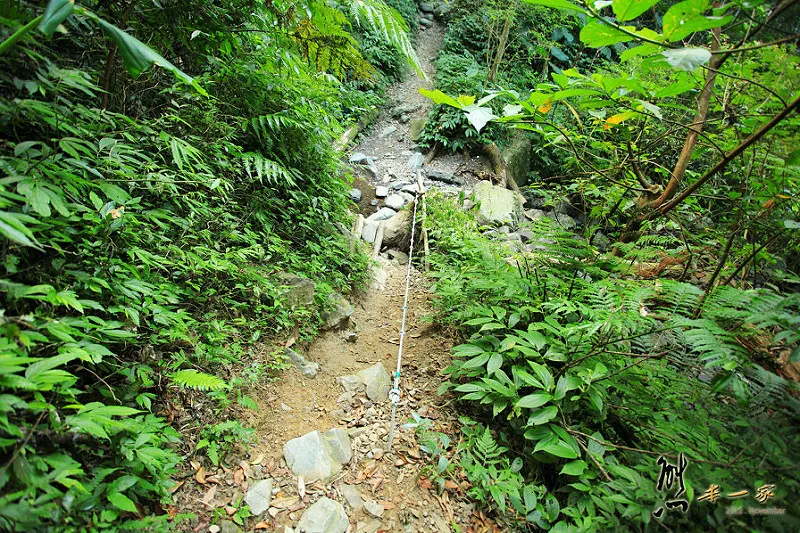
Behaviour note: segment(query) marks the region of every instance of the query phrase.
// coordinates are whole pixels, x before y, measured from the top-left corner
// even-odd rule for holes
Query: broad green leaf
[[[60,24],[64,22],[72,13],[74,8],[74,0],[50,0],[42,17],[39,28],[48,38],[52,36]]]
[[[543,389],[548,391],[552,389],[554,383],[552,375],[548,367],[534,362],[528,362],[535,374],[541,382]]]
[[[546,446],[542,450],[558,457],[569,459],[574,459],[578,457],[578,455],[569,445],[564,442],[559,440],[559,441],[553,444]]]
[[[536,408],[541,406],[553,399],[550,394],[542,393],[535,393],[526,396],[522,398],[517,402],[516,407],[521,408]]]
[[[438,89],[433,91],[422,88],[419,91],[422,95],[432,100],[437,104],[445,104],[459,109],[463,108],[461,104],[453,98],[447,95]]]
[[[653,115],[660,120],[664,119],[663,118],[660,107],[646,101],[642,100],[638,100],[642,110],[647,112]]]
[[[492,355],[491,353],[484,353],[467,361],[463,364],[463,368],[475,368],[483,366],[489,360]]]
[[[453,348],[454,355],[461,357],[465,357],[477,355],[483,353],[484,349],[476,345],[472,344],[463,344],[457,346]]]
[[[493,114],[491,108],[485,107],[481,107],[474,104],[461,108],[466,112],[466,116],[468,120],[479,133],[489,121],[499,118],[499,117]]]
[[[25,246],[41,249],[40,245],[34,237],[32,232],[23,223],[23,221],[35,221],[35,219],[29,216],[12,212],[0,211],[0,234],[12,241],[16,242]]]
[[[665,50],[662,54],[670,65],[674,68],[690,72],[709,61],[712,55],[708,49],[702,48],[690,48],[686,48]]]
[[[469,392],[484,391],[484,387],[474,383],[467,383],[459,386],[454,389],[455,391],[462,392]]]
[[[639,16],[660,1],[658,0],[612,0],[612,9],[616,17],[620,21],[624,21],[631,20]]]
[[[134,502],[126,496],[121,493],[117,492],[111,492],[107,494],[108,501],[118,508],[122,510],[130,512],[137,513],[138,511]]]
[[[634,40],[634,37],[616,28],[604,23],[594,20],[582,28],[580,35],[580,40],[590,47],[597,48]],[[636,28],[628,25],[625,29],[633,32]]]
[[[550,406],[541,408],[531,413],[526,424],[531,425],[540,425],[548,422],[554,418],[558,412],[558,408],[555,406]]]
[[[560,473],[563,474],[570,475],[579,476],[583,474],[587,466],[586,462],[582,460],[574,460],[564,465]]]
[[[509,350],[515,347],[518,339],[513,336],[508,336],[503,339],[500,345],[499,350],[500,352],[504,352]]]
[[[655,95],[658,98],[665,98],[679,95],[695,88],[694,83],[689,79],[685,78],[675,82],[657,91]],[[680,73],[683,77],[687,74]]]
[[[515,366],[512,370],[513,374],[526,384],[534,386],[538,388],[543,389],[544,387],[541,381],[537,379],[532,375],[526,371],[519,367]]]
[[[788,155],[785,160],[785,166],[800,166],[800,149],[795,150]]]
[[[179,79],[195,88],[201,95],[208,96],[207,92],[192,78],[176,67],[151,48],[132,36],[115,26],[100,18],[96,17],[98,23],[117,46],[126,68],[133,78],[137,78],[151,66],[155,64],[171,72]]]
[[[559,9],[563,9],[575,11],[582,13],[587,13],[583,7],[579,6],[565,0],[524,0],[527,4],[538,5]]]
[[[798,346],[798,347],[794,349],[790,355],[789,360],[789,361],[793,363],[797,363],[800,362],[800,346]]]
[[[461,105],[466,107],[471,105],[475,103],[475,98],[474,96],[464,95],[458,95],[457,100]]]
[[[644,43],[626,50],[620,54],[620,59],[623,63],[634,57],[653,54],[661,50],[661,46],[651,43]]]
[[[663,35],[668,41],[673,42],[680,40],[696,32],[721,26],[731,21],[733,17],[706,17],[702,14],[709,9],[709,0],[685,0],[670,7],[663,17],[662,28]]]
[[[503,356],[499,353],[494,353],[490,358],[487,364],[487,374],[492,375],[501,367],[503,362]]]
[[[592,405],[600,412],[602,412],[603,406],[603,400],[602,396],[598,390],[593,386],[588,390],[589,399]]]

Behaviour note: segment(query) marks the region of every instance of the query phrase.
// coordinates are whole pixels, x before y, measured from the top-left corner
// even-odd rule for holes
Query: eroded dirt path
[[[463,487],[450,487],[439,495],[428,478],[431,460],[421,448],[422,435],[402,426],[416,414],[430,420],[437,431],[455,434],[456,414],[437,394],[444,368],[449,365],[453,337],[431,323],[431,293],[424,274],[412,268],[397,422],[392,452],[386,452],[391,410],[386,391],[370,399],[364,390],[347,393],[340,379],[381,363],[389,376],[394,372],[397,359],[407,266],[380,254],[369,291],[352,301],[355,310],[346,329],[326,332],[308,346],[292,346],[308,360],[319,365],[317,375],[309,379],[293,366],[272,383],[263,383],[249,391],[259,409],[241,413],[242,424],[255,428],[257,443],[232,464],[217,467],[193,461],[191,476],[175,492],[177,508],[197,514],[189,529],[196,532],[223,533],[262,530],[299,533],[301,520],[313,505],[325,497],[341,504],[349,522],[347,533],[406,532],[451,532],[458,523],[464,532],[472,521],[474,506],[463,499]],[[407,165],[410,157],[418,150],[408,131],[414,121],[426,117],[432,103],[418,92],[421,87],[431,88],[435,61],[445,30],[436,23],[419,34],[417,50],[427,81],[412,74],[390,89],[388,101],[377,120],[352,151],[368,154],[378,171],[362,180],[361,185],[372,191],[358,207],[367,215],[382,207],[382,200],[370,205],[376,185],[401,180],[414,181],[416,171]],[[288,468],[284,455],[285,443],[314,431],[327,432],[334,427],[346,431],[353,456],[333,478],[307,482]],[[482,161],[463,155],[443,155],[423,168],[455,174],[466,168],[480,166]],[[251,496],[264,486],[261,499],[265,504],[255,518],[239,512],[247,502],[253,511]],[[426,184],[455,194],[463,187],[426,180]],[[345,531],[340,528],[320,527],[313,531]]]
[[[381,531],[452,531],[451,525],[472,514],[471,505],[450,500],[448,493],[438,496],[424,480],[426,460],[413,430],[402,426],[416,413],[436,422],[437,428],[447,430],[455,421],[455,416],[435,393],[442,380],[442,371],[449,363],[452,338],[430,323],[432,297],[423,274],[412,267],[404,354],[394,444],[391,454],[385,451],[389,429],[391,405],[386,397],[371,402],[364,392],[348,395],[336,378],[357,373],[380,362],[391,375],[396,366],[407,266],[382,256],[379,260],[372,286],[360,300],[354,301],[355,311],[347,331],[327,332],[302,351],[306,358],[320,365],[316,378],[304,378],[296,368],[289,369],[258,398],[259,410],[249,422],[256,430],[260,442],[250,452],[250,477],[255,480],[269,476],[273,481],[273,502],[261,518],[263,526],[282,531],[295,527],[306,509],[324,496],[343,504],[350,522],[348,531],[362,533]],[[413,121],[426,116],[432,102],[419,93],[419,87],[431,88],[436,57],[445,31],[437,23],[419,35],[417,52],[428,80],[411,75],[390,89],[387,106],[355,149],[374,157],[379,173],[369,181],[373,185],[395,179],[413,179],[413,171],[406,163],[416,147],[408,132]],[[283,446],[287,441],[316,430],[324,432],[337,427],[348,431],[353,455],[342,471],[329,481],[306,484],[291,472],[284,461]],[[453,173],[470,161],[468,155],[438,157],[428,168]],[[353,502],[353,488],[367,502],[378,504],[359,509]]]
[[[259,398],[259,412],[253,423],[262,442],[251,453],[252,458],[260,460],[259,475],[271,475],[277,490],[274,501],[284,508],[273,517],[275,525],[291,527],[309,504],[324,496],[345,504],[352,532],[394,531],[449,531],[455,513],[467,510],[441,503],[438,497],[418,485],[418,476],[426,463],[413,431],[401,426],[416,412],[441,424],[450,425],[452,413],[439,410],[436,390],[441,382],[441,371],[448,363],[452,339],[424,319],[431,314],[427,285],[421,273],[413,269],[407,323],[407,333],[401,384],[402,397],[397,416],[398,423],[392,454],[384,452],[389,427],[390,402],[370,402],[362,392],[350,401],[335,378],[352,374],[380,362],[391,372],[396,363],[406,272],[405,265],[384,261],[382,266],[385,282],[376,284],[357,305],[353,317],[358,339],[351,344],[341,332],[328,332],[315,341],[306,352],[306,357],[320,364],[320,371],[314,379],[305,379],[294,369],[285,372],[281,381],[272,385],[270,397]],[[327,483],[318,482],[305,486],[305,496],[301,498],[297,479],[283,463],[282,447],[286,441],[314,430],[326,431],[334,427],[346,428],[351,438],[353,458],[333,480]],[[383,514],[377,518],[365,510],[353,510],[344,495],[345,485],[354,487],[365,500],[373,500],[384,508]]]

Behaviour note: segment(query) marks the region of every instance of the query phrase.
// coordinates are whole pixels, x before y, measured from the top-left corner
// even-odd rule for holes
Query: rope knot
[[[398,388],[394,388],[389,391],[389,398],[392,404],[394,405],[398,405],[400,400],[400,391]]]

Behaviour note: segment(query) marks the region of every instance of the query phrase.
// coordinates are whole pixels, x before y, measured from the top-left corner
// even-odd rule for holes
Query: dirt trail
[[[326,332],[302,352],[307,359],[321,365],[316,378],[306,379],[294,368],[285,372],[278,381],[270,385],[267,396],[257,398],[259,410],[250,422],[255,428],[260,442],[251,452],[249,465],[253,479],[268,476],[273,479],[273,507],[263,515],[264,525],[280,531],[295,524],[307,507],[324,496],[344,504],[352,532],[371,533],[378,531],[451,531],[451,525],[472,512],[470,505],[449,500],[447,492],[440,498],[418,479],[426,463],[412,430],[401,427],[415,412],[438,423],[441,428],[448,428],[454,421],[452,412],[439,410],[436,391],[441,382],[441,371],[448,365],[452,339],[425,320],[431,313],[429,292],[423,274],[412,268],[406,339],[393,453],[385,453],[391,406],[388,400],[372,402],[363,393],[350,397],[335,378],[350,375],[380,362],[392,374],[396,364],[407,267],[381,256],[372,287],[355,305],[349,331],[357,332],[355,343],[343,332]],[[407,162],[415,145],[408,136],[412,119],[426,116],[432,103],[418,92],[420,87],[430,88],[434,73],[434,62],[445,32],[437,23],[419,35],[417,52],[428,81],[412,75],[390,89],[387,106],[369,132],[354,150],[374,155],[381,177],[412,178]],[[353,459],[328,483],[317,482],[304,487],[286,466],[283,457],[283,444],[316,429],[323,432],[335,427],[347,429],[352,443]],[[342,492],[346,484],[356,488],[364,500],[373,500],[383,508],[382,514],[353,509]],[[470,161],[466,155],[440,157],[430,167],[451,173]],[[391,109],[404,106],[406,117],[392,116]]]
[[[346,505],[353,531],[450,531],[449,523],[451,518],[430,492],[419,487],[417,477],[424,464],[412,431],[401,427],[415,411],[429,418],[447,423],[448,414],[442,414],[435,404],[442,402],[435,393],[441,381],[441,370],[448,364],[451,339],[423,319],[430,314],[429,295],[423,275],[413,269],[407,323],[407,334],[401,381],[402,398],[397,415],[398,424],[392,454],[384,454],[390,416],[390,405],[387,401],[373,404],[362,393],[349,403],[350,413],[341,413],[342,404],[336,401],[344,392],[335,378],[352,374],[376,363],[382,363],[391,373],[396,363],[406,270],[406,266],[384,261],[382,269],[386,276],[384,288],[372,288],[357,305],[353,317],[358,335],[356,342],[350,344],[340,332],[328,332],[315,341],[306,352],[307,358],[320,364],[320,371],[314,380],[305,379],[294,369],[288,370],[280,381],[272,385],[270,398],[261,398],[257,418],[253,421],[261,442],[251,453],[252,458],[264,457],[260,463],[280,488],[275,498],[289,498],[287,510],[276,515],[276,525],[290,525],[299,518],[306,506],[323,496],[345,503],[342,488],[344,484],[354,485],[364,499],[373,499],[386,509],[378,520],[362,510],[355,512]],[[327,484],[315,483],[305,488],[306,496],[300,500],[296,477],[282,464],[282,447],[285,442],[313,430],[326,431],[334,427],[348,428],[352,440],[353,458],[340,474]]]

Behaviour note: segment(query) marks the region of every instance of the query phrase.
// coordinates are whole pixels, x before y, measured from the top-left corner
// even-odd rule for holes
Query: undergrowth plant
[[[495,434],[466,424],[462,432],[474,440],[466,466],[476,499],[497,510],[501,521],[522,529],[526,523],[557,530],[633,530],[656,527],[653,513],[669,496],[656,488],[659,455],[675,463],[679,453],[691,463],[685,477],[688,513],[670,512],[663,523],[686,530],[701,522],[721,527],[758,527],[767,530],[793,529],[798,523],[798,509],[790,495],[800,482],[792,467],[798,460],[796,385],[775,374],[774,367],[755,364],[759,350],[796,350],[798,295],[723,287],[707,296],[695,285],[669,279],[645,280],[619,276],[620,258],[598,254],[584,239],[557,228],[548,217],[529,224],[530,242],[539,244],[534,251],[521,253],[481,236],[471,213],[462,211],[452,200],[432,195],[429,200],[435,286],[440,319],[459,328],[466,342],[453,348],[454,358],[440,392],[453,392],[472,416],[490,426]],[[727,515],[723,505],[710,506],[697,499],[712,483],[730,490],[748,490],[751,496],[763,485],[775,484],[775,505],[787,508],[785,516]],[[531,501],[548,502],[543,508],[507,505],[490,488],[500,483],[510,484],[504,495],[518,499],[522,487],[533,483]]]
[[[374,31],[392,45],[394,64],[402,57],[416,67],[403,18],[383,2],[360,0],[346,3],[216,2],[117,5],[89,0],[76,9],[70,1],[52,0],[45,6],[21,1],[0,8],[0,122],[4,140],[0,148],[0,388],[0,529],[15,531],[168,531],[179,525],[184,514],[167,513],[180,463],[192,453],[215,465],[225,463],[251,440],[252,431],[236,420],[234,407],[257,407],[247,393],[251,383],[271,378],[285,363],[265,348],[297,326],[300,340],[312,339],[321,324],[320,313],[331,291],[346,293],[366,282],[368,257],[350,248],[336,222],[349,223],[348,176],[332,146],[344,123],[377,100],[353,90],[368,69],[351,32]],[[283,274],[304,276],[316,282],[315,301],[311,306],[290,306]],[[112,37],[111,49],[94,23]],[[341,49],[348,53],[334,58],[329,51]]]

